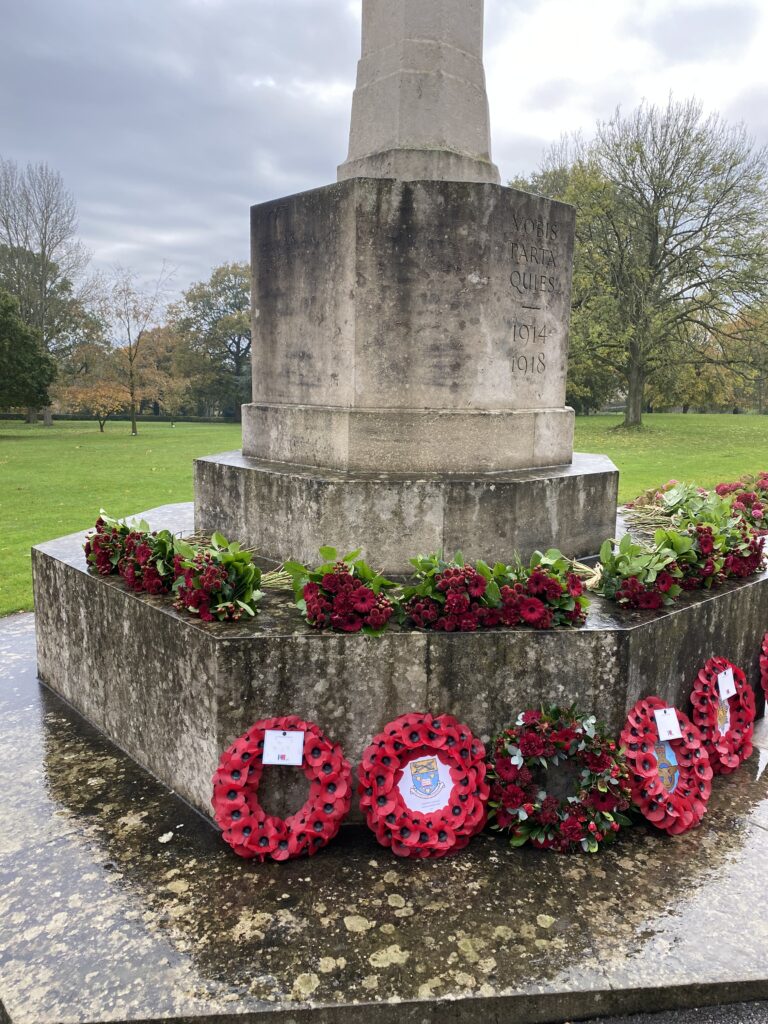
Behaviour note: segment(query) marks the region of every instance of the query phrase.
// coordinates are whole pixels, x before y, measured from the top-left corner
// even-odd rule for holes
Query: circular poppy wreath
[[[442,857],[463,848],[486,824],[489,787],[486,781],[485,748],[468,727],[449,715],[406,714],[389,723],[365,751],[359,770],[360,805],[366,814],[367,824],[382,845],[390,848],[397,856],[424,859]]]
[[[742,670],[721,657],[712,657],[699,672],[694,684],[691,699],[693,710],[693,722],[701,731],[714,774],[729,774],[736,770],[742,762],[750,757],[753,750],[752,741],[755,712],[754,694]],[[729,668],[733,671],[736,693],[725,702],[721,700],[718,683],[718,675]]]
[[[258,721],[222,754],[213,779],[213,805],[216,822],[221,826],[225,840],[239,856],[264,861],[269,858],[281,861],[315,853],[335,837],[351,806],[352,790],[351,766],[344,758],[341,746],[333,744],[315,724],[303,721],[294,715]],[[284,819],[266,813],[258,802],[258,790],[263,770],[264,735],[267,730],[300,731],[305,732],[302,769],[310,784],[309,797],[300,810]]]
[[[706,812],[713,772],[701,732],[681,711],[677,711],[682,738],[663,742],[659,738],[654,712],[669,706],[656,696],[638,701],[629,714],[620,740],[630,769],[630,784],[634,803],[649,822],[672,835],[678,835],[698,825]]]
[[[763,639],[761,647],[761,652],[759,661],[760,665],[761,685],[767,701],[768,701],[768,633],[766,633]]]
[[[507,832],[512,846],[521,846],[528,842],[540,849],[552,849],[563,853],[572,851],[597,852],[601,844],[612,841],[621,828],[632,823],[621,813],[630,807],[630,796],[627,768],[617,751],[617,744],[599,729],[593,716],[580,716],[572,709],[552,708],[526,711],[519,716],[514,726],[497,737],[489,773],[492,782],[490,812],[495,828]],[[547,784],[554,786],[557,776],[561,795],[547,792]]]

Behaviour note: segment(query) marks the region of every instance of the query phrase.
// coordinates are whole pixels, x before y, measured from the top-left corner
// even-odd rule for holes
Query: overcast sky
[[[359,45],[361,0],[8,0],[3,4],[0,73],[0,155],[20,162],[45,161],[61,172],[79,202],[81,234],[102,268],[120,262],[151,276],[165,259],[176,268],[175,288],[206,278],[215,264],[248,257],[248,207],[253,203],[332,182],[344,156]],[[486,59],[494,152],[503,179],[535,169],[546,146],[564,131],[589,130],[619,104],[628,109],[644,98],[659,102],[695,95],[731,120],[743,120],[760,143],[768,143],[768,1],[757,0],[486,0]]]

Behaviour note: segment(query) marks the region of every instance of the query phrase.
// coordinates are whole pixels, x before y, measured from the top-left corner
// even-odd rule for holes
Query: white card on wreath
[[[265,730],[262,764],[267,765],[301,766],[303,762],[303,756],[305,735],[303,731]]]
[[[682,738],[681,730],[677,712],[675,708],[654,709],[654,713],[660,742],[664,742]]]
[[[718,674],[718,684],[720,697],[723,702],[727,702],[729,698],[736,695],[737,691],[734,675],[733,668],[730,666]]]

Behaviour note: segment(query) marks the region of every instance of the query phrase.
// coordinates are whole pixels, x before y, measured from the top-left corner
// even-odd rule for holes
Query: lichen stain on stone
[[[402,950],[399,945],[395,944],[379,950],[372,954],[369,958],[370,965],[380,969],[405,964],[410,958],[410,951]]]

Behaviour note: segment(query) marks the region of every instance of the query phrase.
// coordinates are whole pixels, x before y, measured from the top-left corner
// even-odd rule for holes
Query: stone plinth
[[[615,530],[618,472],[606,456],[577,454],[572,465],[547,470],[465,475],[457,474],[398,475],[389,473],[322,471],[249,459],[238,452],[198,459],[195,463],[195,527],[206,534],[218,530],[258,551],[260,555],[278,562],[291,557],[314,565],[323,543],[350,551],[363,545],[372,564],[388,573],[410,572],[409,558],[421,553],[462,551],[468,559],[511,560],[516,551],[526,559],[536,548],[560,547],[568,556],[580,558],[597,554],[601,542]]]
[[[82,534],[36,547],[33,553],[39,676],[136,760],[201,811],[208,814],[211,776],[221,750],[258,718],[293,713],[312,719],[343,745],[350,762],[357,764],[370,738],[390,719],[408,711],[429,709],[454,714],[487,739],[525,708],[543,703],[577,704],[619,731],[628,708],[639,698],[653,693],[685,709],[696,672],[711,655],[719,654],[741,666],[759,693],[758,649],[768,621],[768,574],[706,594],[690,595],[670,612],[629,614],[596,598],[584,629],[547,632],[508,630],[456,635],[390,631],[380,639],[317,633],[305,625],[287,594],[271,594],[255,622],[206,625],[174,611],[169,600],[134,595],[118,579],[89,575],[81,550]],[[174,525],[167,518],[161,523],[145,512],[152,525]]]
[[[360,177],[499,182],[499,171],[491,161],[489,115],[483,59],[483,0],[363,0],[362,50],[353,102],[348,159],[338,170],[339,180]]]
[[[497,185],[440,181],[403,182],[360,178],[252,208],[253,324],[253,403],[243,408],[243,453],[253,459],[341,470],[404,473],[478,473],[569,464],[573,447],[573,413],[565,404],[574,214],[572,207]]]

